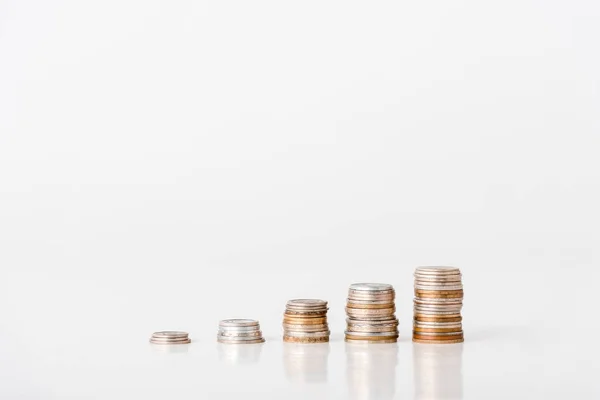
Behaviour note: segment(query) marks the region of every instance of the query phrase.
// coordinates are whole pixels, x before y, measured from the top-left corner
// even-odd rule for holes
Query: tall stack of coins
[[[392,343],[396,342],[399,335],[398,330],[398,321],[395,315],[395,292],[392,285],[375,283],[359,283],[351,285],[349,289],[346,309],[347,317],[347,329],[345,332],[345,339],[348,342],[379,343]]]
[[[186,344],[190,343],[191,341],[188,336],[188,332],[172,331],[162,331],[153,333],[150,339],[150,343],[157,344],[165,345]]]
[[[437,343],[441,344],[460,343],[464,341],[461,312],[463,299],[463,288],[460,269],[453,267],[418,267],[415,272],[415,286],[413,336],[413,342],[424,343]]]
[[[217,341],[221,343],[234,344],[248,344],[261,343],[265,341],[262,335],[258,321],[250,319],[226,319],[219,322],[219,331],[217,337]]]
[[[284,332],[283,337],[284,342],[305,343],[319,343],[328,342],[330,333],[327,321],[327,302],[323,300],[313,299],[295,299],[287,302],[286,309],[284,314],[283,327]]]

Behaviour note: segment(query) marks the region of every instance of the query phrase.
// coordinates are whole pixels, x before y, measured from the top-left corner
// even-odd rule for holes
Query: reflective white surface
[[[600,279],[600,51],[600,2],[590,0],[420,1],[150,0],[54,1],[0,0],[0,399],[278,399],[503,399],[599,399],[598,286]],[[465,345],[447,347],[415,345],[410,341],[414,268],[421,265],[455,265],[463,270]],[[344,304],[349,284],[359,282],[386,282],[394,285],[401,340],[397,345],[358,347],[343,343]],[[321,298],[330,302],[331,344],[300,347],[281,343],[281,318],[287,300],[294,298]],[[226,347],[215,342],[218,320],[239,317],[258,319],[268,342],[250,347]],[[147,339],[158,330],[187,330],[194,342],[184,347],[155,347]]]

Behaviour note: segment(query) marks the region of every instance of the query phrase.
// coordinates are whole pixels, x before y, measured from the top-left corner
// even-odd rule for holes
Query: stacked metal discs
[[[398,330],[398,321],[395,315],[395,292],[392,285],[375,283],[358,283],[350,286],[348,296],[346,309],[347,317],[347,329],[345,332],[345,341],[350,342],[383,343],[391,343],[396,342],[399,335]]]
[[[284,342],[305,343],[319,343],[328,342],[330,334],[327,319],[327,302],[323,300],[313,299],[295,299],[287,302],[283,322],[283,328],[284,332],[283,337]]]
[[[188,336],[188,332],[172,331],[162,331],[153,333],[150,339],[150,343],[164,345],[187,344],[191,342]]]
[[[413,333],[413,341],[420,343],[436,343],[443,344],[464,342],[461,311],[463,302],[463,293],[462,276],[459,268],[449,267],[418,267],[415,272],[415,287]]]
[[[221,343],[234,344],[246,344],[263,343],[265,340],[262,335],[258,321],[250,319],[226,319],[219,322],[219,331],[217,337],[217,341]]]

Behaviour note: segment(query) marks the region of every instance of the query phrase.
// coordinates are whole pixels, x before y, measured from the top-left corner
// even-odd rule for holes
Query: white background
[[[265,1],[4,1],[0,1],[0,397],[8,399],[240,399],[416,399],[598,398],[598,306],[600,199],[600,8],[596,1]],[[462,269],[465,288],[464,326],[466,339],[464,346],[420,346],[410,343],[413,269],[419,265],[455,265]],[[342,342],[347,285],[359,281],[389,282],[395,286],[402,339],[397,345],[359,350]],[[328,299],[332,341],[329,346],[300,347],[281,344],[280,320],[286,300],[299,296]],[[217,320],[229,317],[259,318],[268,343],[254,348],[222,348],[215,343]],[[159,351],[146,343],[153,330],[189,330],[194,343],[174,351]]]

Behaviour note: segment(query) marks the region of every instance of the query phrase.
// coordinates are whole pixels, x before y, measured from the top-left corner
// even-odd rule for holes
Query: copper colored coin
[[[462,343],[464,342],[464,338],[459,339],[447,340],[440,341],[438,340],[426,340],[416,339],[414,338],[411,340],[415,343],[426,344],[453,344]]]
[[[329,342],[329,336],[315,337],[293,337],[283,335],[283,340],[284,342],[295,343],[322,343]]]
[[[436,333],[443,333],[460,332],[462,335],[462,327],[456,328],[431,328],[413,327],[413,332],[417,332]]]
[[[327,314],[327,310],[317,311],[298,311],[294,310],[286,309],[284,315],[296,316],[313,318],[326,316]]]
[[[429,296],[427,295],[434,296],[462,296],[464,295],[464,291],[463,289],[453,290],[431,290],[415,289],[415,294],[418,296]]]
[[[350,308],[346,307],[345,309],[346,313],[350,316],[358,316],[360,319],[360,316],[390,316],[394,314],[396,310],[395,307],[391,307],[380,309],[366,309]]]
[[[462,333],[455,335],[426,335],[415,333],[413,333],[413,339],[428,340],[435,340],[439,341],[450,340],[462,339],[464,338]]]

